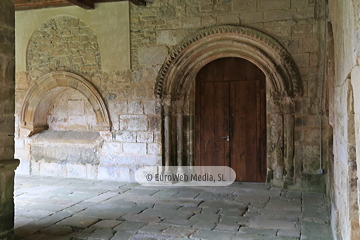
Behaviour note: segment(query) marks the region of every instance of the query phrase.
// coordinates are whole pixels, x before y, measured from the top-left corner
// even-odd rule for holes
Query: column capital
[[[0,160],[0,172],[5,171],[12,171],[16,170],[16,169],[19,165],[20,164],[20,160],[18,159],[9,159],[7,160]]]

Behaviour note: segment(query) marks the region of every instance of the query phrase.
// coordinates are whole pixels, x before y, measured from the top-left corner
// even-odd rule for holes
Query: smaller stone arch
[[[30,135],[48,129],[46,118],[40,116],[47,114],[49,105],[44,102],[55,95],[59,94],[59,90],[67,88],[75,89],[85,96],[91,105],[96,117],[96,121],[97,125],[93,127],[95,131],[111,131],[111,123],[109,114],[105,103],[100,94],[94,86],[84,78],[76,74],[62,71],[48,73],[41,77],[35,82],[33,84],[28,91],[23,103],[20,115],[20,127],[30,130]]]

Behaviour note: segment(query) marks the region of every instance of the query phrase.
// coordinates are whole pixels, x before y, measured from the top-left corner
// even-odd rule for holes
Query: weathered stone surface
[[[132,142],[136,142],[137,136],[137,132],[133,131],[122,131],[118,132],[116,136],[116,140],[120,142],[128,142],[126,143]]]
[[[81,71],[85,73],[91,73],[100,70],[101,65],[99,48],[96,35],[93,32],[85,23],[76,18],[65,16],[61,16],[52,19],[42,25],[33,35],[29,45],[27,54],[28,64],[28,70],[30,73],[30,77],[33,79],[40,76],[35,71],[41,72],[43,74],[49,71],[64,69],[71,71]],[[43,60],[47,58],[47,62]]]
[[[267,229],[274,229],[293,230],[297,230],[297,226],[296,222],[280,220],[273,220],[259,219],[255,219],[250,221],[250,227],[254,228]]]
[[[136,232],[143,227],[147,225],[146,223],[140,222],[136,222],[126,221],[122,223],[121,224],[114,228],[114,230],[119,231]]]
[[[96,152],[94,150],[97,146],[76,146],[62,145],[64,146],[58,145],[49,147],[49,145],[37,145],[33,144],[32,147],[32,151],[34,152],[32,156],[34,160],[39,161],[45,159],[46,161],[53,162],[61,163],[70,162],[75,162],[84,164],[85,163],[98,163],[98,158]]]
[[[59,225],[72,226],[74,227],[85,228],[99,221],[97,218],[87,217],[88,216],[83,216],[75,215],[77,216],[72,216],[57,223]]]
[[[93,225],[92,227],[99,228],[107,228],[111,229],[122,223],[122,221],[112,220],[104,220],[100,221]]]
[[[124,142],[123,147],[125,153],[136,154],[146,154],[147,148],[145,143],[125,143]]]
[[[157,37],[157,41],[156,39],[157,44],[161,45],[166,44],[171,46],[176,45],[179,43],[189,35],[189,31],[188,30],[184,30],[181,29],[177,30],[163,30],[158,32]]]
[[[154,140],[153,132],[138,132],[137,135],[137,142],[141,142],[148,143],[155,141]]]
[[[200,230],[193,235],[193,238],[198,239],[210,239],[208,240],[217,239],[222,239],[220,238],[226,239],[230,239],[236,236],[236,234],[234,233],[226,233],[217,231],[213,231],[200,229]]]
[[[63,236],[64,236],[72,232],[72,231],[71,227],[65,226],[52,226],[41,230],[41,233],[48,235]]]
[[[139,130],[147,130],[148,126],[147,117],[143,115],[121,115],[120,118],[120,130],[130,130],[134,131]]]
[[[250,0],[247,0],[243,1],[235,1],[233,7],[235,12],[252,12],[256,11],[256,2]]]
[[[168,51],[166,47],[162,47],[160,46],[158,47],[148,47],[140,48],[139,51],[139,63],[145,64],[148,65],[160,64],[164,61],[168,54]]]
[[[59,211],[44,218],[34,212],[31,224],[33,230],[48,231],[55,235],[60,228],[71,229],[66,226],[78,225],[75,229],[80,234],[90,233],[84,238],[95,239],[108,239],[110,235],[115,235],[116,239],[122,239],[121,237],[131,236],[137,233],[137,237],[177,238],[186,237],[197,239],[211,236],[215,239],[221,239],[237,235],[237,239],[290,239],[302,233],[302,229],[307,228],[306,221],[298,221],[299,217],[292,218],[292,214],[286,215],[289,211],[279,208],[273,210],[263,209],[264,204],[258,204],[254,202],[246,203],[247,211],[252,213],[252,217],[236,216],[225,211],[221,214],[210,214],[205,212],[219,212],[220,210],[233,209],[233,205],[240,206],[231,197],[225,194],[215,203],[210,200],[205,199],[199,207],[200,202],[195,203],[193,207],[188,205],[185,201],[194,201],[191,194],[182,196],[181,201],[175,197],[177,192],[195,192],[203,195],[224,192],[232,192],[236,189],[243,189],[241,185],[217,188],[197,188],[192,190],[180,188],[150,188],[133,184],[103,181],[88,181],[73,179],[43,178],[40,187],[38,177],[31,177],[19,178],[18,184],[24,184],[24,188],[18,198],[18,202],[23,204],[19,210],[27,206],[38,209],[49,209],[51,203],[58,205],[60,200],[67,203],[69,196],[74,196],[79,202],[71,207],[61,206],[62,212],[54,208],[52,212]],[[294,203],[298,204],[309,211],[313,208],[327,207],[326,200],[322,194],[304,193],[292,191],[286,197],[289,201],[297,199]],[[37,203],[46,201],[33,196],[33,192],[40,193],[46,193],[52,198],[46,199],[49,206]],[[255,191],[261,189],[257,184],[246,184],[246,189]],[[296,229],[291,230],[283,229],[291,222],[296,223]],[[22,236],[29,236],[32,232],[20,227]],[[317,214],[329,219],[329,216],[320,210]],[[277,197],[271,197],[274,202],[285,201]],[[272,196],[274,190],[268,189],[268,196]],[[304,202],[296,201],[303,195]],[[245,228],[257,221],[258,225]],[[102,219],[93,224],[87,225],[97,219]],[[29,203],[29,199],[34,199],[33,204]],[[64,185],[73,187],[67,190]],[[257,208],[264,211],[252,211]],[[314,223],[311,219],[306,220],[310,223]],[[105,186],[112,191],[103,189]],[[327,223],[321,226],[329,226]],[[28,188],[27,184],[33,187]]]

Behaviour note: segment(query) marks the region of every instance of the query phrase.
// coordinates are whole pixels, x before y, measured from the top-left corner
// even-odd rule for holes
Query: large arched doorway
[[[162,67],[157,78],[154,92],[162,113],[162,137],[163,165],[170,166],[194,165],[196,156],[195,122],[196,90],[196,76],[202,68],[212,61],[223,58],[239,58],[244,59],[257,66],[265,75],[266,87],[266,144],[266,181],[276,186],[284,187],[299,184],[301,177],[299,163],[296,166],[294,137],[295,121],[295,102],[302,94],[302,84],[298,70],[290,54],[273,38],[263,33],[251,28],[236,26],[217,26],[202,30],[190,36],[172,50]]]
[[[236,173],[236,181],[265,182],[266,178],[266,102],[265,75],[256,65],[244,59],[238,58],[220,58],[209,63],[200,70],[196,77],[196,92],[195,123],[196,121],[195,141],[196,145],[195,152],[195,161],[196,165],[207,166],[230,166]]]

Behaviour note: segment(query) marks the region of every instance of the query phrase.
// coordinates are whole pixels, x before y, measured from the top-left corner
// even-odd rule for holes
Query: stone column
[[[167,167],[171,165],[171,120],[170,105],[168,104],[163,104],[163,126],[163,132],[164,130],[163,141],[165,162],[165,167]]]
[[[294,115],[292,114],[286,114],[284,117],[284,122],[285,120],[284,127],[284,137],[286,147],[285,151],[284,162],[285,172],[286,170],[285,186],[293,185],[294,183],[294,126],[295,128]]]
[[[14,159],[14,128],[15,86],[15,80],[14,76],[15,72],[14,49],[15,42],[14,31],[15,19],[14,4],[13,0],[1,0],[0,3],[0,104],[0,187],[0,240],[9,240],[13,239],[14,213],[14,201],[13,197],[14,185],[14,171],[20,162]]]

